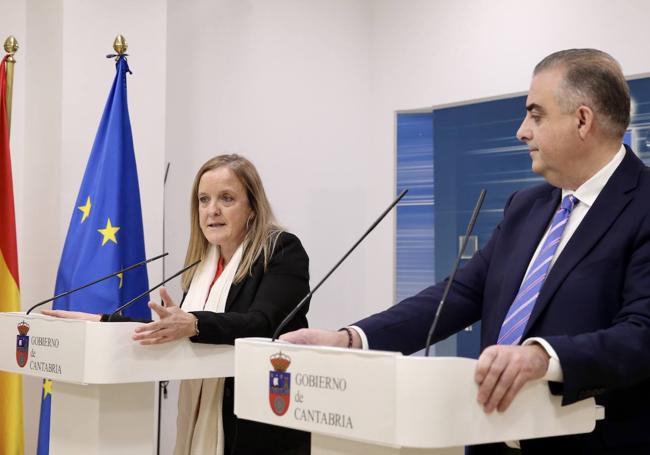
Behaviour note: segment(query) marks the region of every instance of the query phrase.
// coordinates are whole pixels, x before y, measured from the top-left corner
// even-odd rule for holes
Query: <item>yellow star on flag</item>
[[[103,247],[109,240],[116,244],[118,243],[115,235],[120,229],[120,227],[112,226],[110,218],[109,217],[106,226],[104,229],[99,229],[97,231],[103,235],[102,244]]]
[[[44,390],[43,394],[43,398],[44,400],[47,396],[52,394],[52,380],[46,379],[45,379],[43,383],[43,390]]]
[[[120,281],[119,286],[119,288],[122,288],[123,284],[123,273],[118,273],[117,276],[118,277]]]
[[[83,214],[81,222],[82,224],[89,216],[91,208],[91,201],[89,195],[87,198],[86,205],[77,207]]]

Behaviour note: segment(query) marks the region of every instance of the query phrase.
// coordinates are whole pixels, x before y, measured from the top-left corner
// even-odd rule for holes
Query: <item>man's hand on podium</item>
[[[196,316],[190,313],[185,312],[177,306],[168,293],[165,288],[160,288],[160,295],[164,306],[153,302],[149,302],[149,307],[158,314],[160,320],[145,324],[136,328],[133,336],[133,340],[138,341],[143,345],[159,344],[193,336],[196,334]]]
[[[299,330],[287,333],[280,336],[280,340],[295,344],[314,345],[340,347],[348,347],[349,340],[347,331],[332,331],[317,329],[299,329]],[[361,348],[361,341],[359,335],[354,329],[350,329],[353,338],[352,343],[352,348]]]
[[[43,314],[54,317],[68,319],[76,319],[96,322],[100,322],[101,318],[101,314],[96,314],[81,312],[62,310],[56,310],[44,309],[40,312]]]
[[[487,347],[479,357],[475,373],[475,380],[479,387],[477,399],[478,403],[483,406],[485,413],[492,413],[495,409],[501,412],[505,411],[526,382],[544,377],[549,365],[549,354],[538,344],[532,344],[524,346],[496,345]]]

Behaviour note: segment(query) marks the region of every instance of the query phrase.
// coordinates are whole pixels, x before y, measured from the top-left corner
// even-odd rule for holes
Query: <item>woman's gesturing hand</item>
[[[143,345],[148,345],[164,343],[195,335],[195,316],[182,310],[177,306],[168,293],[165,288],[160,288],[160,294],[163,305],[153,302],[149,302],[149,307],[158,314],[160,320],[156,321],[137,327],[133,336],[134,341],[138,341]]]

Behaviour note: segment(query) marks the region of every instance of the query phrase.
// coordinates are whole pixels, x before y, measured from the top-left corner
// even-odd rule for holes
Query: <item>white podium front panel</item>
[[[238,417],[307,431],[354,438],[361,440],[391,442],[394,438],[396,416],[394,363],[397,354],[377,351],[344,350],[333,348],[306,349],[302,347],[283,343],[269,343],[252,339],[238,339],[236,343],[235,373],[236,377],[235,398],[235,413]],[[276,371],[270,360],[281,353],[290,357],[290,363],[286,372]],[[284,379],[285,392],[271,390],[275,377],[279,383]]]
[[[106,323],[59,319],[37,314],[27,316],[23,313],[0,313],[0,370],[53,380],[50,444],[50,455],[100,455],[134,453],[150,454],[155,450],[154,413],[155,381],[163,380],[224,377],[232,376],[234,372],[234,347],[192,343],[186,339],[154,346],[143,346],[131,339],[138,323]]]
[[[350,439],[377,445],[418,449],[439,449],[475,444],[589,432],[593,430],[598,414],[594,399],[588,399],[563,408],[560,397],[551,396],[547,383],[542,381],[530,383],[523,389],[506,412],[486,415],[476,401],[478,388],[474,381],[475,359],[405,357],[398,353],[293,345],[261,339],[238,339],[235,348],[235,412],[238,417],[316,433],[337,438]]]
[[[131,339],[137,323],[106,323],[54,318],[38,314],[10,313],[0,313],[0,370],[72,383],[103,384],[131,383],[164,380],[223,377],[232,376],[234,371],[234,351],[232,346],[193,343],[186,339],[154,346],[143,346]]]

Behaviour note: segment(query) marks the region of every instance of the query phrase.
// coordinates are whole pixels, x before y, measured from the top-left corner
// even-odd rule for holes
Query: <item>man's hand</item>
[[[485,412],[490,413],[496,409],[500,412],[505,411],[526,382],[542,378],[548,369],[549,361],[549,355],[538,343],[524,346],[493,345],[484,350],[478,360],[475,376],[475,380],[479,387],[477,399],[478,403],[483,406]]]
[[[281,335],[280,339],[294,344],[317,345],[323,346],[348,347],[349,338],[346,331],[329,331],[318,329],[299,329],[299,330]],[[350,329],[353,337],[353,343],[352,347],[357,348],[361,348],[361,340],[356,330]]]

